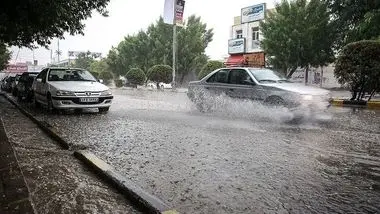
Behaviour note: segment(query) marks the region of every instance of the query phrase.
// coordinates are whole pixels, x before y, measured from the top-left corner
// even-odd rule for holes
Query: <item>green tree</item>
[[[90,69],[91,64],[95,62],[95,60],[92,54],[89,51],[85,53],[80,53],[77,58],[78,59],[75,59],[74,67],[79,68],[81,68],[87,70],[92,70]]]
[[[111,81],[113,78],[113,76],[111,72],[105,71],[100,73],[99,74],[99,79],[102,79],[104,82],[104,84],[108,85]]]
[[[8,63],[10,59],[11,54],[8,50],[6,45],[2,43],[0,43],[0,71],[6,68],[6,66]]]
[[[336,44],[338,49],[349,43],[362,40],[377,39],[380,35],[380,29],[379,25],[380,21],[380,1],[376,0],[333,0],[335,1],[328,0],[324,0],[328,5],[332,15],[338,35],[337,43]]]
[[[348,84],[352,90],[353,94],[352,100],[356,99],[361,100],[365,92],[368,92],[372,95],[368,98],[370,99],[376,91],[380,91],[380,41],[361,41],[348,44],[343,48],[337,60],[334,74],[340,84]]]
[[[98,61],[97,60],[93,60],[90,65],[89,67],[89,71],[94,72],[99,74],[103,72],[108,72],[110,70],[108,65],[105,59],[102,59]]]
[[[205,54],[205,50],[213,38],[213,29],[208,29],[206,24],[202,23],[201,18],[193,15],[188,18],[186,24],[186,28],[181,28],[178,33],[178,60],[177,69],[179,77],[179,82],[183,83],[184,78],[189,72],[196,71],[197,74],[207,62],[208,58]]]
[[[160,88],[159,85],[160,82],[168,83],[171,81],[172,75],[172,67],[168,65],[156,65],[152,67],[151,67],[148,72],[148,79],[157,83],[157,87],[158,89]]]
[[[161,64],[172,64],[172,27],[164,23],[164,22],[161,16],[156,23],[149,26],[146,32],[140,31],[138,34],[125,37],[123,41],[119,43],[118,47],[110,50],[107,60],[114,73],[123,74],[133,68],[139,68],[143,70],[146,75],[148,73],[148,69],[154,65]],[[194,72],[198,73],[202,66],[207,62],[208,58],[205,54],[205,49],[212,40],[213,34],[211,29],[207,29],[206,25],[202,23],[200,18],[195,16],[191,16],[186,23],[186,28],[178,28],[177,72],[179,81],[182,82],[187,73]]]
[[[112,47],[108,54],[107,58],[105,60],[108,65],[111,72],[116,76],[124,76],[128,70],[125,70],[125,67],[122,62],[122,58],[123,58],[120,54],[118,50],[118,48]]]
[[[198,78],[201,79],[203,78],[213,71],[220,68],[224,67],[224,64],[222,62],[218,61],[210,60],[210,62],[209,60],[205,66],[204,64],[204,66],[200,72],[199,71]]]
[[[142,70],[138,68],[132,68],[127,72],[126,77],[128,81],[129,82],[133,84],[140,85],[141,85],[145,82],[145,78],[146,78],[144,73],[143,70]]]
[[[33,47],[34,42],[40,45],[46,45],[50,44],[51,39],[56,37],[63,38],[65,32],[67,32],[71,35],[79,34],[83,34],[84,25],[82,21],[92,16],[92,11],[95,10],[102,14],[103,16],[107,16],[106,6],[110,0],[81,0],[59,1],[54,1],[54,4],[50,1],[21,0],[17,1],[11,0],[2,0],[0,4],[0,27],[1,31],[0,36],[0,42],[10,45]]]
[[[304,0],[283,0],[275,6],[275,11],[269,14],[265,22],[261,22],[260,25],[264,38],[262,42],[263,49],[269,57],[269,63],[289,77],[293,74],[298,67],[305,68],[306,72],[310,66],[324,66],[334,60],[333,45],[335,36],[334,25],[330,23],[330,19],[326,4],[320,0],[312,0],[308,1]]]

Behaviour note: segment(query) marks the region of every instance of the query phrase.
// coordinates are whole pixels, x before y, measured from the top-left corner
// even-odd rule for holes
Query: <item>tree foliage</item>
[[[132,68],[127,72],[126,77],[128,81],[129,82],[133,84],[140,85],[141,85],[145,82],[145,78],[146,78],[144,73],[143,70],[142,70],[138,68]]]
[[[94,9],[103,15],[107,16],[106,6],[110,0],[81,0],[59,1],[41,0],[37,1],[33,0],[20,0],[16,1],[12,0],[2,0],[0,4],[0,42],[10,45],[32,47],[34,42],[40,45],[45,46],[49,44],[51,39],[57,37],[62,38],[65,32],[67,32],[71,35],[79,34],[83,34],[84,25],[81,21],[90,17]]]
[[[89,66],[89,69],[88,70],[92,72],[95,72],[99,74],[105,72],[109,72],[110,70],[108,65],[105,59],[100,59],[102,60],[92,60],[92,61]]]
[[[369,92],[372,96],[376,91],[380,91],[380,41],[358,41],[360,42],[351,43],[344,47],[341,52],[337,60],[334,74],[340,84],[348,84],[354,93],[353,99],[361,99],[364,92]],[[359,96],[354,96],[357,94]]]
[[[8,63],[10,59],[11,55],[11,54],[8,50],[6,45],[2,43],[0,43],[0,71],[6,68],[6,66]]]
[[[91,70],[90,67],[93,62],[95,62],[95,60],[92,54],[89,51],[85,53],[80,53],[77,58],[76,58],[73,66],[77,68],[81,68],[87,70]]]
[[[212,60],[208,61],[206,65],[205,64],[201,71],[198,75],[198,78],[201,79],[203,78],[213,71],[220,68],[224,67],[224,64],[222,62],[218,61],[217,61]]]
[[[157,83],[162,82],[167,83],[171,82],[172,76],[172,67],[168,65],[156,65],[152,67],[151,67],[148,72],[148,76],[149,80],[153,81]]]
[[[172,26],[164,23],[161,17],[155,24],[151,24],[146,31],[141,31],[135,35],[126,36],[122,42],[115,48],[112,48],[108,54],[107,61],[115,74],[123,75],[132,68],[141,68],[146,75],[151,67],[158,64],[172,64],[172,43],[173,37]],[[178,41],[177,46],[177,64],[176,73],[179,81],[182,82],[185,76],[191,72],[199,72],[208,59],[205,53],[205,49],[212,40],[213,34],[212,29],[207,29],[206,24],[202,23],[200,17],[190,16],[186,22],[186,28],[177,28]]]
[[[104,72],[99,73],[99,79],[102,79],[107,86],[113,78],[113,77],[112,73],[108,71],[104,71]]]
[[[334,19],[335,27],[338,33],[337,45],[338,49],[349,43],[362,40],[377,39],[380,35],[380,1],[376,0],[333,0],[335,1],[328,0],[324,0],[328,5],[332,15],[331,17]]]
[[[275,11],[269,14],[265,22],[261,22],[260,25],[264,38],[262,42],[263,48],[267,55],[270,56],[269,63],[277,69],[281,70],[290,78],[298,67],[305,68],[312,66],[316,67],[325,65],[333,61],[334,57],[332,48],[335,36],[335,32],[333,26],[330,22],[330,17],[325,3],[320,0],[290,0],[292,1],[283,0],[275,6]]]

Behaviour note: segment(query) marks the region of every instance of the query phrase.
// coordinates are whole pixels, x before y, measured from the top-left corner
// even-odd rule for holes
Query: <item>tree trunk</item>
[[[293,75],[297,68],[295,67],[296,68],[292,68],[289,73],[288,72],[287,78],[291,78],[292,74]]]
[[[320,85],[321,89],[323,85],[323,74],[324,70],[323,72],[323,66],[321,66],[321,70],[320,81]]]
[[[309,66],[306,66],[305,73],[305,85],[308,85],[308,76]]]
[[[376,89],[372,89],[374,90],[370,93],[369,99],[368,97],[368,102],[371,100],[374,95],[376,91]]]
[[[186,73],[182,73],[180,79],[180,84],[182,85],[185,77],[186,75]]]

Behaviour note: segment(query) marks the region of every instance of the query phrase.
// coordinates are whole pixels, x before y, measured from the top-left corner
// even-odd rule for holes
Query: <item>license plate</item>
[[[97,98],[80,98],[80,102],[88,103],[89,102],[98,102],[99,99]]]

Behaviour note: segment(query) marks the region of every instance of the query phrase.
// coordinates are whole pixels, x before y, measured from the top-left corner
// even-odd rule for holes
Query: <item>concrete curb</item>
[[[11,98],[6,94],[2,93],[0,93],[0,95],[4,96],[7,100],[20,110],[21,114],[22,113],[34,122],[39,127],[50,137],[54,140],[59,143],[60,146],[64,149],[69,150],[70,148],[70,144],[64,139],[57,134],[57,131],[54,130],[54,128],[46,126],[46,123],[37,119],[30,113],[17,103]]]
[[[133,183],[129,180],[120,175],[115,169],[100,159],[92,153],[88,151],[81,150],[74,152],[74,156],[92,168],[98,174],[108,181],[126,196],[131,200],[138,203],[141,208],[149,213],[172,214],[177,214],[178,212],[172,209],[167,205],[160,200],[154,196],[146,192],[142,189]]]
[[[380,109],[380,101],[368,101],[370,102],[364,101],[355,101],[339,99],[335,99],[331,101],[331,103],[333,106],[348,107],[356,107],[372,109]]]

